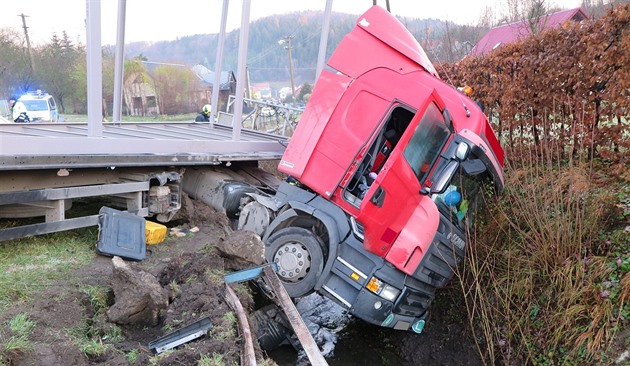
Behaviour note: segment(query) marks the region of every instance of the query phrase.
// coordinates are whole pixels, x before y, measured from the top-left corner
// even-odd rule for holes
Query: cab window
[[[395,148],[413,118],[414,113],[403,106],[397,105],[392,109],[383,126],[378,132],[375,138],[369,146],[366,153],[357,170],[349,181],[344,191],[344,198],[354,206],[359,207],[361,202],[369,188],[372,184],[383,167],[388,160],[391,153]]]
[[[426,178],[432,164],[438,157],[449,137],[450,132],[445,123],[444,118],[438,107],[432,102],[428,107],[420,122],[416,128],[412,137],[409,143],[404,150],[403,155],[415,174],[420,184],[422,184]]]

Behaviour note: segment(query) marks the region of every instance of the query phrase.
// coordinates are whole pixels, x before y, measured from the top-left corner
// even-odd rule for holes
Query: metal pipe
[[[225,36],[226,30],[227,16],[229,4],[229,0],[224,0],[223,2],[220,28],[215,65],[213,85],[211,100],[212,107],[210,117],[210,123],[213,124],[217,115],[218,105],[218,100],[220,92],[220,84],[222,69],[222,64],[224,49]]]
[[[251,4],[251,0],[243,0],[241,23],[241,28],[239,38],[239,44],[236,89],[236,101],[234,106],[233,127],[233,140],[240,140],[242,121],[243,97],[243,93],[245,85],[245,72],[247,56],[248,39],[250,10]]]
[[[126,8],[126,0],[119,0],[118,4],[117,37],[115,53],[115,69],[114,84],[113,111],[112,120],[119,123],[122,119],[122,109],[124,72],[124,51]]]
[[[328,37],[329,33],[331,13],[332,9],[332,0],[326,0],[326,4],[325,9],[324,18],[322,26],[322,32],[320,36],[320,40],[318,56],[317,64],[316,69],[316,75],[315,79],[318,79],[324,67],[325,63],[326,54]]]
[[[86,33],[87,83],[88,134],[88,137],[101,137],[103,130],[102,119],[103,121],[102,86],[102,65],[101,42],[101,8],[100,0],[86,0],[86,12],[87,26]]]

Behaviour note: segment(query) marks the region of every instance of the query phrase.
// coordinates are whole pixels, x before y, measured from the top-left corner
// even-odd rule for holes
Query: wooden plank
[[[241,303],[229,284],[226,284],[226,298],[228,303],[236,313],[239,325],[244,342],[243,346],[244,350],[241,360],[241,366],[256,366],[256,360],[252,337],[252,335],[246,315]]]
[[[281,282],[271,266],[263,268],[263,272],[274,292],[294,331],[305,351],[312,365],[327,366],[327,362],[321,353],[317,345],[296,308]]]

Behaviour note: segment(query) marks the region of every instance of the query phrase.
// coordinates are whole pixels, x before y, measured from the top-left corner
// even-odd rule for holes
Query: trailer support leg
[[[55,200],[47,202],[50,204],[50,208],[46,209],[45,214],[45,222],[50,222],[63,221],[65,218],[65,200],[63,199]]]

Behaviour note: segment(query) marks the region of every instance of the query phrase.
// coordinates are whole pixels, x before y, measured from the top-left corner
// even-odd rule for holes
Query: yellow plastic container
[[[163,225],[150,221],[146,221],[146,230],[145,228],[146,236],[146,245],[154,245],[163,242],[166,236],[167,231],[167,227]]]

